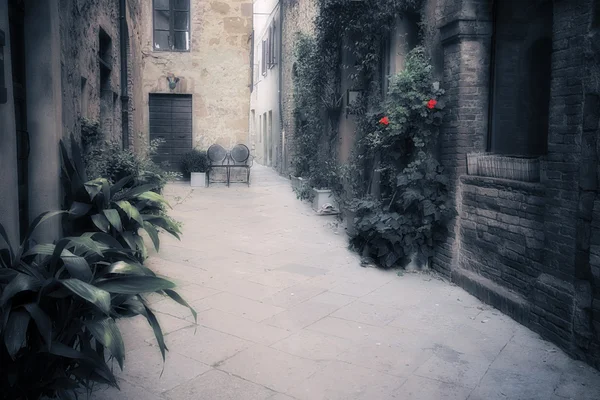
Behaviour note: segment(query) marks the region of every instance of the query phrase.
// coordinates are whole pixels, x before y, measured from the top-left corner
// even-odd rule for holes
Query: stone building
[[[132,89],[141,85],[139,48],[140,0],[0,0],[0,219],[14,244],[24,234],[29,221],[42,212],[61,209],[59,140],[72,134],[79,135],[82,117],[98,121],[107,139],[117,140],[127,146],[131,136],[142,128],[139,113],[131,99],[136,99]],[[41,227],[40,233],[51,241],[59,232],[59,224],[51,221]]]
[[[451,178],[451,193],[458,215],[450,225],[445,240],[438,245],[431,266],[435,270],[563,348],[571,354],[600,367],[600,214],[598,144],[600,109],[600,40],[600,2],[596,0],[425,0],[421,14],[429,28],[424,38],[445,91],[447,112],[440,139],[440,158]],[[294,140],[291,68],[295,31],[314,31],[315,0],[284,1],[282,66],[284,91],[283,120],[287,144]],[[531,181],[485,177],[467,169],[467,154],[482,152],[504,155],[537,168],[538,179]],[[392,73],[402,67],[402,58],[417,39],[409,18],[399,22],[396,32],[403,39],[391,44],[383,68]],[[338,158],[343,164],[354,137],[352,118],[342,115],[340,123]],[[342,94],[348,90],[342,79]]]
[[[250,104],[250,62],[252,23],[252,1],[240,1],[154,0],[142,2],[142,19],[145,23],[141,32],[142,46],[143,83],[140,90],[141,101],[139,105],[143,114],[140,134],[136,138],[136,146],[141,146],[150,139],[164,139],[166,143],[160,147],[156,161],[177,165],[182,154],[194,148],[206,149],[216,142],[229,149],[238,143],[248,143],[248,119]]]

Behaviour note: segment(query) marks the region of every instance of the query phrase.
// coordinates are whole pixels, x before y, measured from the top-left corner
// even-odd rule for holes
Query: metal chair
[[[210,185],[212,172],[220,168],[225,170],[225,176],[226,176],[224,181],[217,181],[213,180],[212,183],[226,183],[229,187],[229,171],[228,152],[222,146],[217,144],[212,144],[207,151],[207,154],[209,162],[209,168],[207,174],[207,180],[208,186]]]
[[[246,182],[250,187],[250,174],[251,168],[253,164],[253,159],[247,146],[243,144],[238,144],[233,147],[229,154],[229,174],[228,181],[231,177],[231,169],[235,168],[244,169],[246,170]]]

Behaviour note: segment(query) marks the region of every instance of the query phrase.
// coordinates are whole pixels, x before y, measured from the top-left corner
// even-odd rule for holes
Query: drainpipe
[[[284,129],[283,118],[283,97],[282,93],[283,61],[283,37],[284,15],[283,9],[284,5],[284,1],[280,0],[279,5],[279,25],[280,29],[279,52],[280,60],[279,58],[278,79],[279,79],[278,84],[279,88],[278,92],[279,100],[279,112],[280,126],[281,152],[282,156],[281,163],[281,171],[282,173],[287,170],[287,164],[285,161],[284,156],[286,153],[284,146],[284,139],[282,134]]]
[[[121,83],[122,120],[122,145],[124,149],[129,147],[129,114],[128,77],[128,59],[127,54],[128,34],[128,30],[126,18],[126,0],[119,0],[120,35],[120,39]]]

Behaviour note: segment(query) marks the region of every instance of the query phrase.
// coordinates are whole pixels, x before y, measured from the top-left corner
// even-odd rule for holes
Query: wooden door
[[[158,149],[157,153],[154,157],[154,161],[170,169],[175,170],[180,169],[181,156],[193,148],[192,125],[192,95],[166,94],[151,94],[149,99],[150,131],[150,140],[161,139],[165,142]]]

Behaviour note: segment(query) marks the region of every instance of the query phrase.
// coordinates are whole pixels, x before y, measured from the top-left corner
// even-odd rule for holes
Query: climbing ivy
[[[404,70],[391,79],[386,99],[382,100],[382,44],[395,29],[397,18],[421,10],[422,0],[379,0],[375,2],[350,0],[320,0],[315,36],[301,36],[297,42],[294,72],[295,102],[295,145],[293,161],[296,175],[307,178],[312,186],[326,186],[333,189],[343,206],[356,210],[355,226],[357,234],[351,241],[356,249],[378,260],[382,266],[389,267],[401,264],[416,254],[430,257],[435,240],[452,212],[447,203],[447,180],[437,159],[437,139],[444,109],[443,90],[434,81],[426,50],[422,47],[415,48],[407,57]],[[350,162],[342,167],[330,165],[338,158],[335,151],[341,108],[341,88],[342,74],[348,74],[354,85],[363,89],[357,100],[348,106],[356,121],[355,143]],[[343,65],[349,59],[353,65]]]

